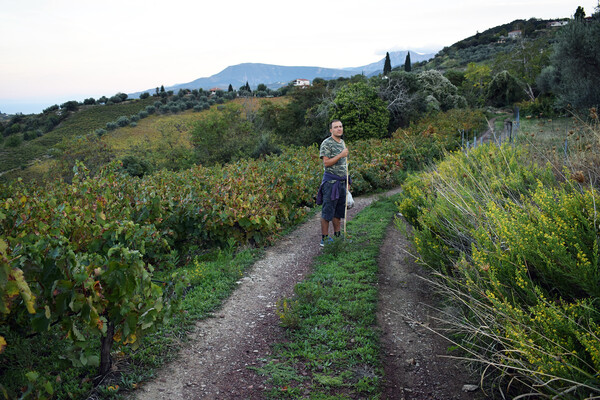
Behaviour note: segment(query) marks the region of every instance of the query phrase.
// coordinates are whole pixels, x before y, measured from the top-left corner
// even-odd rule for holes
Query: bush
[[[150,163],[148,161],[144,160],[132,155],[123,158],[122,163],[122,167],[128,174],[132,176],[141,177],[151,172],[152,168]]]
[[[106,125],[106,129],[107,131],[111,131],[117,129],[118,127],[117,123],[115,122],[108,122]]]
[[[519,107],[521,116],[548,117],[552,117],[557,115],[557,111],[554,107],[554,98],[550,96],[539,96],[533,101],[530,100],[516,103],[515,106]]]
[[[32,140],[38,137],[38,134],[34,131],[27,131],[23,133],[23,140],[28,141]]]
[[[72,100],[74,101],[69,101],[62,104],[60,107],[66,111],[73,112],[78,110],[79,106],[79,102]]]
[[[5,147],[9,147],[14,148],[19,147],[21,144],[23,139],[21,135],[19,134],[15,134],[8,137],[5,142]]]
[[[335,107],[331,114],[331,119],[340,119],[345,124],[344,135],[348,141],[361,139],[378,138],[384,137],[387,133],[387,129],[389,120],[389,113],[384,102],[378,96],[377,91],[373,88],[362,82],[358,82],[340,89],[335,99]]]
[[[430,110],[436,110],[446,111],[455,108],[464,108],[468,105],[464,97],[458,95],[458,89],[445,77],[438,71],[433,70],[418,73],[418,80],[421,85],[421,90],[425,95],[427,100],[428,106]]]
[[[107,130],[100,128],[95,130],[95,134],[99,137],[101,137],[107,133]]]
[[[581,398],[600,391],[600,380],[597,374],[600,363],[600,311],[598,307],[600,296],[597,254],[596,209],[600,196],[594,189],[582,190],[569,183],[558,183],[549,167],[540,167],[532,163],[530,155],[523,148],[480,146],[466,154],[458,153],[450,155],[434,169],[406,180],[398,209],[415,228],[413,241],[422,261],[439,272],[443,280],[439,285],[455,304],[464,304],[464,319],[450,320],[460,331],[464,339],[460,344],[473,358],[491,367],[497,367],[500,378],[523,385],[518,389],[561,397],[569,387],[569,398]]]
[[[126,116],[122,116],[117,119],[116,124],[120,127],[124,127],[130,124],[130,119]]]
[[[192,140],[197,152],[199,161],[204,164],[222,164],[250,154],[250,149],[256,142],[252,124],[242,116],[242,111],[241,107],[230,103],[224,107],[223,111],[210,113],[204,118],[199,121],[192,130]]]
[[[59,106],[56,104],[55,104],[43,110],[43,112],[44,114],[57,111],[59,110]]]
[[[262,133],[258,139],[256,146],[252,152],[251,157],[256,159],[262,156],[273,154],[281,154],[282,150],[281,149],[276,142],[274,136],[268,133]]]

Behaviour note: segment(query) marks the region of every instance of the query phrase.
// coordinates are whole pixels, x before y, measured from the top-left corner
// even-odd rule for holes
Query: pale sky
[[[355,67],[372,63],[384,57],[386,51],[405,50],[433,52],[484,30],[519,19],[539,18],[548,19],[571,17],[580,4],[590,16],[599,0],[362,0],[305,0],[296,2],[281,0],[167,0],[0,0],[0,113],[36,113],[51,105],[90,97],[111,96],[119,92],[130,93],[163,85],[168,86],[214,75],[228,66],[248,62],[295,66],[315,66],[333,68]]]

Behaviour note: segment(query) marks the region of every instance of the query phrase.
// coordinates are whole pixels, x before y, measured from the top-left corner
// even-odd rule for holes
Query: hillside
[[[173,169],[177,166],[185,167],[192,164],[192,147],[190,139],[190,129],[196,122],[217,110],[216,105],[200,112],[190,109],[182,112],[150,115],[132,124],[99,135],[94,132],[123,116],[135,114],[136,110],[142,110],[158,101],[154,96],[143,100],[136,100],[126,103],[91,107],[72,114],[65,122],[52,132],[34,140],[25,142],[16,148],[0,152],[0,158],[3,162],[0,174],[3,180],[9,181],[18,177],[28,180],[33,179],[57,178],[65,168],[65,164],[72,165],[76,159],[84,159],[87,166],[95,169],[112,160],[132,156],[138,158],[141,153],[145,160],[151,160],[157,168]],[[261,98],[239,98],[232,101],[247,110],[257,110]],[[272,103],[284,103],[289,100],[282,97],[265,99]]]
[[[69,113],[60,124],[49,132],[30,140],[24,140],[20,145],[13,147],[5,147],[0,149],[0,175],[17,168],[26,168],[32,161],[42,158],[47,157],[52,148],[64,140],[77,136],[93,133],[95,129],[102,128],[109,122],[116,120],[119,116],[136,114],[154,101],[153,98],[142,100],[131,100],[123,103],[98,106],[84,106],[78,111]]]
[[[548,48],[554,42],[554,38],[559,29],[558,27],[547,27],[549,23],[557,20],[545,20],[533,18],[529,20],[518,19],[508,23],[491,28],[464,39],[439,51],[432,59],[414,66],[418,69],[434,69],[445,70],[455,68],[464,68],[470,63],[491,63],[498,54],[509,54],[517,50],[518,46],[522,47],[524,43],[543,40]],[[508,37],[508,32],[520,31],[522,35],[513,39]]]

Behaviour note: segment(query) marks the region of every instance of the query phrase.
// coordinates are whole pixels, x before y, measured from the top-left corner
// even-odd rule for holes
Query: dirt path
[[[380,273],[378,323],[382,331],[383,362],[386,378],[384,384],[383,399],[419,399],[436,400],[465,399],[481,399],[483,394],[477,389],[478,377],[470,375],[464,365],[445,356],[450,343],[428,328],[440,328],[437,318],[441,318],[437,310],[439,302],[429,285],[422,277],[427,277],[428,271],[415,263],[413,256],[409,254],[412,246],[408,239],[392,224],[386,232],[386,237],[380,251],[379,268]]]
[[[247,367],[262,365],[264,359],[269,356],[272,344],[284,340],[284,330],[279,327],[275,307],[276,300],[292,295],[294,286],[309,273],[313,258],[320,252],[319,215],[315,216],[268,250],[265,255],[240,282],[239,286],[214,317],[200,321],[177,359],[161,370],[153,381],[143,384],[134,393],[136,399],[264,399],[264,379]],[[426,385],[432,385],[434,381],[446,385],[449,380],[455,380],[457,369],[445,370],[444,360],[435,355],[445,351],[445,346],[434,337],[430,339],[437,344],[431,346],[429,337],[408,324],[399,316],[408,304],[402,299],[391,300],[392,296],[407,296],[412,293],[411,301],[418,321],[426,321],[427,311],[420,303],[429,304],[432,300],[430,293],[421,284],[405,285],[397,280],[403,280],[402,273],[413,274],[415,266],[398,247],[409,245],[397,237],[394,229],[390,228],[386,242],[381,254],[383,271],[381,286],[385,291],[381,296],[383,314],[379,315],[384,333],[386,372],[393,381],[386,385],[386,399],[460,399],[473,397],[415,397],[417,393],[426,393],[419,382],[431,379]],[[349,220],[378,196],[355,198],[356,205],[348,214]],[[417,335],[422,352],[412,355],[404,344],[414,347],[414,342],[405,342],[406,335]],[[450,392],[459,396],[464,381]],[[408,369],[404,363],[411,358],[416,362]],[[404,291],[394,292],[396,286],[402,287]],[[399,193],[398,188],[386,194]],[[403,396],[411,390],[414,396]],[[428,375],[429,371],[439,375]],[[415,375],[413,380],[406,377]]]

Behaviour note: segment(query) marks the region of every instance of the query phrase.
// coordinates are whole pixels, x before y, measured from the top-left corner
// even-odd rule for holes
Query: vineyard
[[[205,296],[233,283],[243,269],[239,264],[227,267],[179,257],[193,247],[200,254],[231,247],[259,248],[274,242],[282,232],[303,220],[313,208],[315,192],[322,176],[317,147],[287,147],[281,154],[208,167],[199,165],[181,172],[162,171],[140,178],[127,175],[116,161],[93,176],[82,163],[75,164],[73,181],[42,188],[19,182],[0,187],[0,312],[2,390],[8,399],[20,391],[37,398],[73,397],[90,391],[94,382],[92,377],[109,371],[116,355],[145,345],[143,339],[180,315],[186,296]],[[596,303],[598,296],[597,236],[595,224],[596,190],[584,188],[598,177],[594,164],[597,126],[561,128],[578,151],[568,154],[571,164],[587,171],[567,171],[555,147],[548,147],[542,155],[532,133],[517,138],[526,146],[481,146],[467,153],[444,153],[459,147],[461,130],[483,129],[483,115],[456,109],[396,132],[392,138],[352,142],[353,193],[359,195],[403,184],[404,193],[397,207],[415,228],[413,239],[421,261],[439,272],[439,290],[462,306],[462,316],[447,321],[459,335],[449,338],[477,363],[498,370],[491,387],[509,379],[517,393],[541,392],[581,399],[597,390],[599,320]],[[61,349],[61,355],[50,368],[37,370],[35,358],[44,356],[42,347],[39,354],[20,354],[20,347],[44,334],[44,345]],[[434,166],[419,174],[408,174],[427,165]],[[539,159],[552,161],[542,168],[535,161]],[[178,268],[182,262],[192,262],[192,268]]]
[[[163,171],[143,178],[132,177],[124,173],[116,162],[92,177],[82,164],[75,165],[73,183],[58,183],[45,189],[18,182],[0,187],[0,293],[2,364],[3,375],[10,371],[15,381],[27,386],[26,375],[31,390],[38,390],[38,396],[52,393],[51,376],[38,375],[33,365],[19,367],[17,343],[45,332],[54,332],[55,340],[65,340],[63,367],[98,368],[103,374],[111,367],[111,353],[125,346],[138,347],[142,337],[164,322],[175,310],[190,284],[186,274],[173,272],[177,252],[192,244],[202,249],[218,248],[233,243],[239,246],[263,246],[273,241],[280,232],[301,220],[314,205],[314,197],[321,178],[321,165],[316,147],[302,148],[287,148],[283,154],[212,167],[197,166],[182,172]],[[432,160],[431,146],[426,153],[416,151],[421,136],[407,132],[392,139],[353,143],[353,190],[357,195],[399,185],[404,176],[406,165]],[[452,134],[439,134],[438,154],[447,143],[457,143]],[[154,277],[158,271],[169,279],[160,281]],[[481,117],[472,115],[472,123],[481,123]]]

